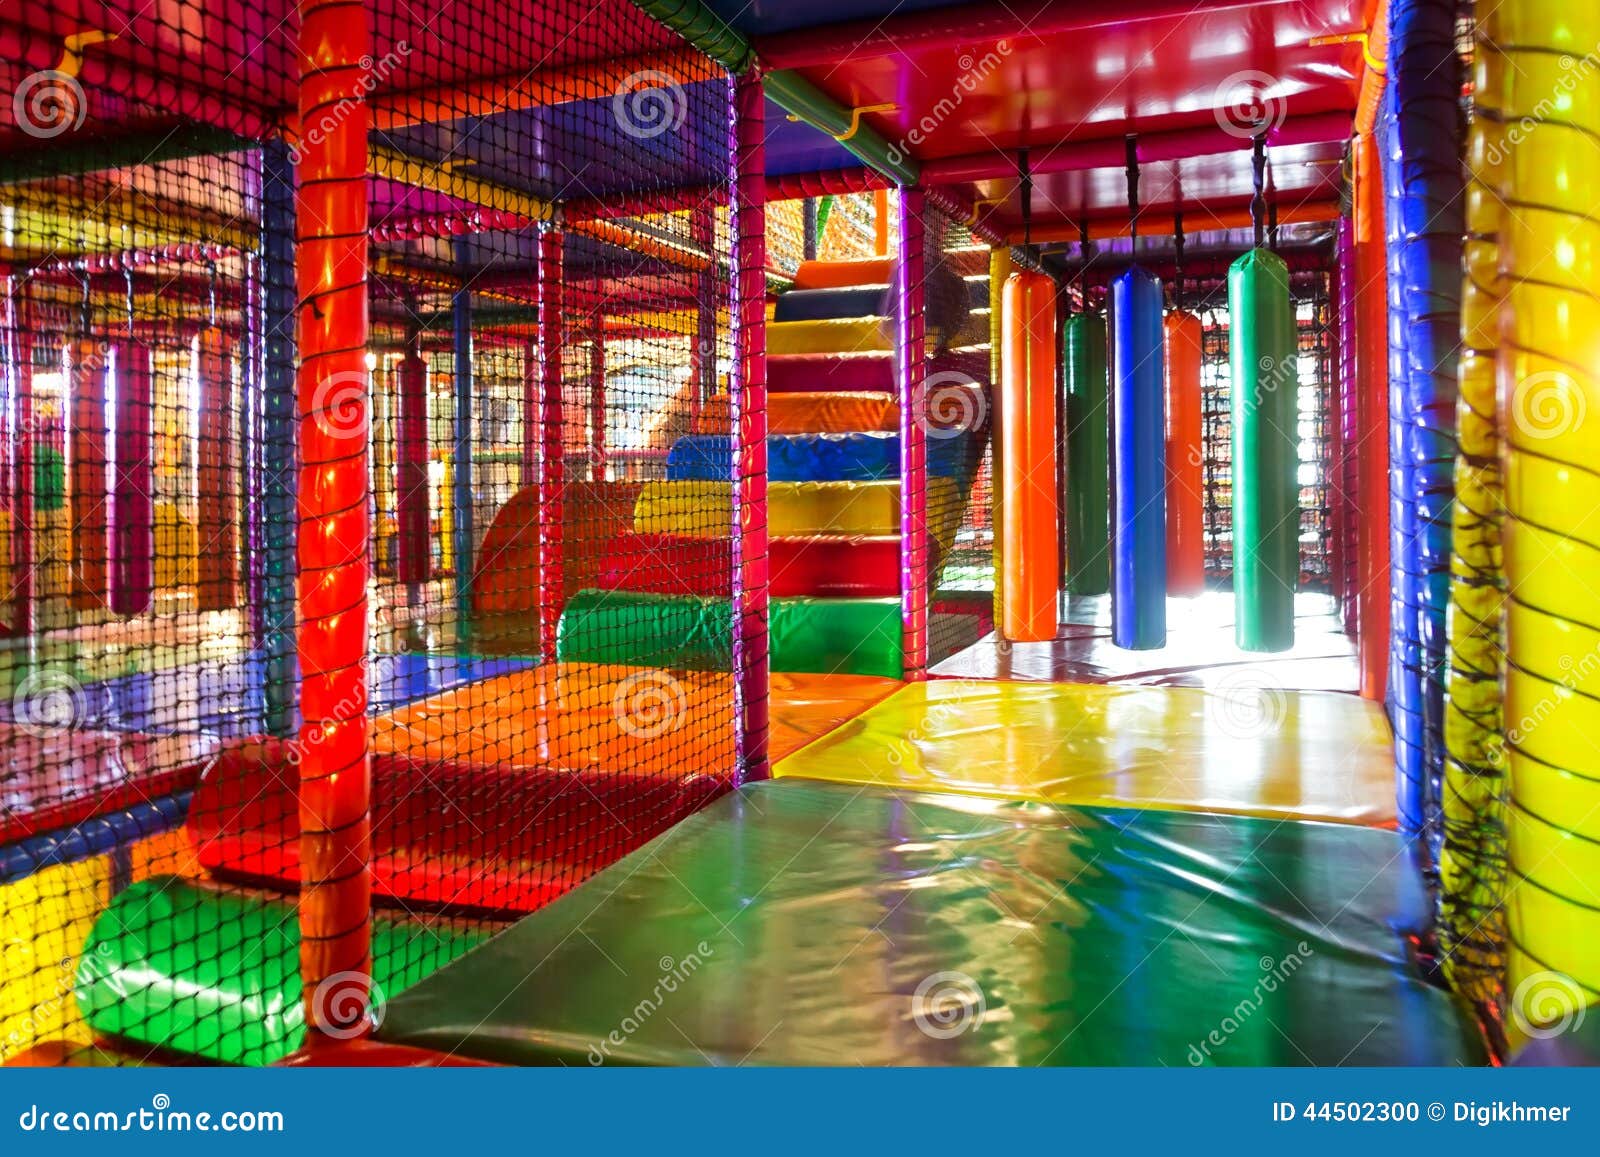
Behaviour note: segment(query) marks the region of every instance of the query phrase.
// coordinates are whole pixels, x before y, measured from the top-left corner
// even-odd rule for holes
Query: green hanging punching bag
[[[1063,327],[1067,439],[1067,589],[1075,595],[1107,594],[1110,584],[1108,438],[1108,371],[1106,322],[1100,315],[1085,314],[1068,316]]]
[[[1241,256],[1229,270],[1232,449],[1232,490],[1233,578],[1237,646],[1251,652],[1276,652],[1292,648],[1294,636],[1294,595],[1298,579],[1298,446],[1297,423],[1298,378],[1295,322],[1289,296],[1288,269],[1282,259],[1265,249],[1255,249]]]

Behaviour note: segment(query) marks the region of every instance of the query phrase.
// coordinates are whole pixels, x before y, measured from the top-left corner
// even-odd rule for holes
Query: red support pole
[[[1358,483],[1356,516],[1358,651],[1361,696],[1381,703],[1386,695],[1390,642],[1389,491],[1387,277],[1382,177],[1373,133],[1358,134],[1355,149],[1355,258],[1356,382],[1359,429],[1356,445]]]
[[[564,329],[562,282],[563,258],[563,234],[556,227],[540,226],[537,281],[540,406],[539,525],[538,567],[540,652],[545,661],[555,661],[557,632],[564,602],[563,531],[564,507],[564,418],[563,373]]]
[[[607,428],[605,338],[603,327],[597,325],[591,336],[589,354],[589,410],[591,459],[591,480],[604,481],[606,477],[608,453],[606,439]]]
[[[1348,516],[1344,473],[1345,447],[1343,421],[1346,387],[1343,378],[1343,275],[1337,265],[1329,275],[1326,327],[1328,339],[1321,371],[1323,381],[1327,384],[1324,415],[1328,437],[1325,479],[1328,498],[1329,584],[1342,616],[1347,600],[1347,558],[1345,536]],[[1339,231],[1342,238],[1346,223],[1341,221]]]
[[[117,410],[112,521],[112,611],[126,616],[148,613],[153,607],[153,499],[152,416],[153,404],[151,348],[139,341],[125,340],[116,344]]]
[[[5,322],[6,360],[10,383],[7,440],[10,458],[11,566],[9,599],[12,603],[11,632],[20,637],[33,631],[33,537],[35,502],[33,471],[33,453],[36,437],[32,392],[32,350],[33,334],[25,285],[14,277],[6,278]]]
[[[542,368],[539,353],[539,343],[535,340],[523,342],[522,416],[523,432],[520,485],[525,487],[537,484],[540,457],[541,403],[542,392],[541,377]]]
[[[919,188],[902,188],[899,200],[900,246],[893,292],[898,295],[896,324],[897,374],[900,450],[900,526],[903,678],[911,682],[927,678],[929,591],[931,565],[926,505],[927,491],[926,428],[924,388],[926,365],[924,298],[925,261],[924,246],[925,195]]]
[[[736,722],[735,745],[735,785],[767,778],[770,773],[768,752],[770,663],[765,312],[765,133],[763,88],[758,75],[753,71],[731,81],[731,142],[733,198],[730,221],[734,266],[732,317],[733,360],[730,390],[738,474],[734,481],[733,523],[737,537],[732,578],[735,625],[733,648]]]
[[[406,354],[397,365],[396,466],[396,581],[406,584],[426,583],[431,577],[430,505],[428,464],[426,363],[421,353],[420,334],[412,334]]]
[[[328,128],[301,141],[297,160],[296,253],[300,365],[297,382],[300,444],[297,609],[302,722],[298,747],[300,779],[300,958],[307,1027],[316,1036],[344,1037],[362,1032],[369,1022],[371,957],[370,792],[367,710],[369,523],[368,429],[367,148],[370,114],[365,100],[372,47],[368,8],[342,0],[301,0],[299,123]]]
[[[1204,562],[1205,540],[1204,513],[1202,383],[1202,325],[1197,315],[1174,309],[1164,318],[1166,419],[1167,527],[1167,592],[1174,597],[1194,597],[1204,593]]]
[[[72,583],[71,604],[74,610],[97,610],[108,604],[108,457],[105,382],[107,367],[107,345],[86,336],[72,343],[70,355],[71,417],[69,432],[71,467],[71,543]]]
[[[239,605],[239,546],[237,450],[233,372],[233,340],[213,325],[199,333],[197,376],[200,392],[198,474],[198,608],[203,611],[228,610]]]

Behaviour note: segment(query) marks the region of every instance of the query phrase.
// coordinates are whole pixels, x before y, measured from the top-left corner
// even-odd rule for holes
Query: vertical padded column
[[[897,395],[899,403],[902,668],[907,681],[925,678],[928,652],[929,589],[932,563],[927,515],[927,473],[926,444],[928,420],[925,293],[926,258],[924,218],[927,202],[921,189],[902,188],[899,198],[900,247],[893,291],[900,296],[896,306]],[[883,244],[887,245],[887,193],[878,203]]]
[[[538,537],[539,636],[541,657],[547,662],[555,660],[557,631],[564,602],[563,530],[565,477],[564,466],[565,435],[562,361],[565,337],[563,287],[563,234],[555,226],[544,225],[539,228],[539,256],[537,277],[540,453],[538,479],[539,492]]]
[[[1520,0],[1500,5],[1498,48],[1505,55],[1503,120],[1508,145],[1498,193],[1504,210],[1498,259],[1505,293],[1499,311],[1498,416],[1504,442],[1504,559],[1507,587],[1504,719],[1510,791],[1506,819],[1510,868],[1508,984],[1518,1028],[1575,1028],[1576,1009],[1600,1002],[1600,682],[1600,538],[1593,529],[1600,491],[1600,228],[1594,208],[1600,185],[1600,73],[1590,55],[1600,40],[1600,7],[1563,0]]]
[[[1236,644],[1245,651],[1274,652],[1291,649],[1294,639],[1294,596],[1298,581],[1298,359],[1293,310],[1290,303],[1287,265],[1275,254],[1257,248],[1240,257],[1229,270],[1231,394],[1234,583]]]
[[[1389,515],[1387,274],[1381,168],[1376,138],[1369,132],[1357,135],[1353,147],[1353,219],[1355,223],[1355,297],[1358,434],[1356,441],[1358,484],[1357,494],[1358,624],[1357,640],[1361,696],[1378,702],[1385,699],[1390,641],[1389,556]]]
[[[108,494],[108,455],[105,387],[108,346],[85,336],[70,346],[71,423],[69,433],[71,464],[71,519],[70,555],[72,572],[71,603],[74,611],[97,610],[107,606],[109,593],[108,554],[109,511]]]
[[[261,406],[261,494],[251,496],[261,507],[263,593],[261,646],[265,654],[266,675],[265,696],[267,729],[270,735],[288,737],[294,732],[297,661],[295,630],[295,608],[297,508],[296,361],[295,173],[286,144],[271,140],[262,146],[262,210],[260,275],[264,364]]]
[[[476,471],[475,452],[475,374],[472,294],[465,282],[452,299],[454,432],[451,479],[453,516],[452,521],[456,616],[456,643],[459,651],[470,648],[473,635],[471,582],[474,568]],[[466,265],[466,244],[459,241],[454,245],[462,265]]]
[[[1048,276],[1031,272],[1014,272],[1007,281],[1002,299],[1004,340],[999,446],[1002,469],[998,486],[1004,493],[1002,635],[1012,642],[1053,640],[1058,626],[1058,585],[1060,542],[1060,519],[1057,484],[1057,439],[1055,366],[1055,285]]]
[[[396,580],[405,584],[426,583],[431,577],[430,504],[428,469],[428,421],[427,366],[420,349],[420,339],[414,338],[395,370],[397,402],[396,431],[396,519],[397,527]]]
[[[1067,423],[1067,590],[1074,595],[1101,595],[1110,590],[1108,357],[1106,324],[1102,315],[1081,313],[1066,320],[1063,337]]]
[[[151,610],[153,599],[154,506],[153,499],[152,412],[153,404],[151,350],[145,345],[132,340],[119,343],[116,350],[117,390],[117,418],[112,528],[112,610],[121,615],[143,614]]]
[[[1124,649],[1153,649],[1166,645],[1166,474],[1162,313],[1163,297],[1160,281],[1146,270],[1134,266],[1118,275],[1111,288],[1114,334],[1112,349],[1113,456],[1113,642]]]
[[[199,433],[199,511],[197,520],[198,560],[198,606],[201,611],[229,610],[239,604],[238,435],[233,371],[234,343],[219,327],[209,326],[199,334],[197,374],[200,392]]]
[[[765,218],[764,99],[760,78],[753,72],[730,80],[729,123],[732,191],[730,221],[734,278],[732,307],[734,380],[731,388],[738,476],[733,480],[737,542],[733,557],[735,724],[736,780],[741,783],[769,777],[768,757],[770,676],[765,310],[766,228]]]
[[[298,155],[297,242],[300,447],[298,608],[302,722],[297,749],[299,757],[301,977],[307,1030],[337,1036],[358,1034],[368,1020],[371,970],[370,771],[367,710],[368,602],[370,563],[369,381],[367,163],[371,38],[367,7],[338,0],[301,0],[299,115],[301,124],[330,123],[327,133],[303,139]]]
[[[1163,320],[1165,380],[1167,543],[1167,591],[1172,596],[1193,597],[1202,594],[1205,586],[1204,499],[1201,378],[1202,354],[1202,328],[1200,319],[1190,312],[1173,310]]]

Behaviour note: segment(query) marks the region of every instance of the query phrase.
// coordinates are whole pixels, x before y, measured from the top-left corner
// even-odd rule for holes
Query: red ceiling
[[[1315,38],[1335,36],[1365,28],[1365,0],[1263,0],[1209,11],[1201,2],[1191,12],[1082,32],[922,47],[864,59],[840,51],[839,63],[803,69],[806,76],[850,108],[892,102],[895,111],[869,114],[863,120],[917,160],[1030,150],[1030,164],[1037,169],[1060,144],[1192,128],[1215,135],[1219,124],[1239,127],[1237,153],[1143,166],[1142,203],[1152,208],[1199,200],[1236,200],[1252,193],[1247,121],[1258,109],[1274,122],[1316,114],[1353,112],[1363,65],[1360,43],[1309,44]],[[1035,182],[1035,218],[1114,215],[1127,204],[1123,168],[1040,175]],[[1331,196],[1337,189],[1337,142],[1272,150],[1275,185],[1286,196]],[[1021,221],[1013,181],[983,181],[975,191],[985,199],[1006,195],[1010,203],[994,211],[1007,223]],[[1243,102],[1250,108],[1229,114],[1228,107]]]

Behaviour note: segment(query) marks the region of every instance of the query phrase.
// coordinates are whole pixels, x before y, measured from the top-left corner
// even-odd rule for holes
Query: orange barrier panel
[[[898,404],[889,393],[798,392],[769,395],[767,402],[768,434],[775,435],[817,433],[898,432]],[[726,435],[730,432],[730,409],[728,395],[722,394],[709,398],[695,419],[693,434]]]
[[[1204,521],[1201,393],[1202,329],[1199,318],[1185,311],[1172,311],[1164,318],[1167,493],[1167,537],[1168,595],[1194,597],[1204,591]]]
[[[1057,627],[1058,563],[1060,552],[1060,522],[1057,496],[1054,283],[1044,275],[1019,271],[1006,280],[1003,299],[1002,332],[1003,346],[1002,399],[999,431],[1004,524],[1001,620],[1003,636],[1012,641],[1040,641],[1054,638]]]

